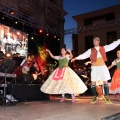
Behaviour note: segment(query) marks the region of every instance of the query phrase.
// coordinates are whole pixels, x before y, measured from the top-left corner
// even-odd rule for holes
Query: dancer
[[[120,50],[118,50],[117,53],[117,60],[116,58],[108,68],[109,69],[116,65],[117,67],[117,69],[116,69],[112,78],[111,85],[110,84],[110,89],[109,93],[112,94],[116,94],[120,93]]]
[[[68,63],[71,58],[72,58],[72,54],[69,48],[66,52],[65,48],[62,48],[61,51],[61,55],[59,56],[55,56],[49,51],[51,50],[46,49],[46,50],[52,58],[57,60],[59,61],[59,65],[57,69],[53,71],[53,72],[45,82],[42,86],[41,89],[44,93],[53,94],[62,94],[62,100],[61,98],[60,102],[64,102],[65,100],[65,94],[67,93],[71,94],[72,100],[73,103],[75,100],[74,94],[79,94],[84,93],[87,89],[87,87],[85,85],[76,73],[69,67],[68,68]],[[66,53],[69,52],[69,54]]]
[[[90,57],[92,65],[91,68],[91,86],[94,98],[93,96],[93,98],[91,102],[91,104],[93,104],[97,102],[98,98],[97,99],[96,88],[96,81],[101,80],[103,80],[104,86],[104,90],[105,94],[104,98],[105,102],[109,104],[110,102],[111,104],[111,102],[108,97],[109,90],[108,85],[108,80],[111,79],[110,76],[107,66],[105,65],[105,61],[107,61],[106,54],[106,52],[110,51],[116,48],[120,43],[120,39],[114,42],[109,45],[104,46],[100,46],[100,39],[99,37],[95,37],[93,40],[94,47],[90,49],[89,49],[84,53],[80,55],[79,56],[72,59],[71,62],[75,61],[76,60],[80,60],[85,59]]]

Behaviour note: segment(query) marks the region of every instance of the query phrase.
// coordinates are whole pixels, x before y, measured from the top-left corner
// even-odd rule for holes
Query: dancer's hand
[[[69,49],[66,50],[70,53],[71,53],[71,50]]]
[[[70,61],[73,62],[77,59],[75,58],[74,58]]]
[[[47,50],[46,48],[46,52],[48,52],[51,57],[55,59],[55,57],[48,48]]]
[[[51,50],[47,49],[46,48],[46,52],[49,52]]]

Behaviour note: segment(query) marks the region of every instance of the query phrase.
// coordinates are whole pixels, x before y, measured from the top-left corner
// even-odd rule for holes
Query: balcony
[[[88,26],[80,27],[78,30],[78,32],[82,32],[91,31],[95,30],[108,28],[116,26],[119,26],[120,24],[120,19],[114,19],[116,20],[112,20],[100,23],[96,24],[86,25]]]
[[[100,23],[96,24],[86,25],[88,26],[83,26],[79,28],[74,28],[65,30],[64,33],[65,35],[69,34],[73,34],[74,33],[75,34],[83,32],[92,31],[102,29],[108,28],[116,26],[120,26],[120,19],[114,19],[116,20],[112,20]]]

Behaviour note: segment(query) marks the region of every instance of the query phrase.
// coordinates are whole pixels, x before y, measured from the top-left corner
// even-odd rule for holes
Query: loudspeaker
[[[34,83],[34,79],[32,75],[28,74],[22,74],[19,76],[18,77],[16,82],[19,84],[29,84]]]
[[[41,85],[39,84],[8,84],[7,86],[8,88],[8,92],[17,100],[21,102],[29,101],[27,102],[32,101],[38,101],[41,100],[39,101],[46,100],[50,100],[49,95],[44,93],[41,91],[40,90]]]
[[[0,65],[0,72],[5,72],[6,70],[6,73],[12,73],[13,69],[15,66],[16,61],[14,60],[9,59],[5,59],[1,62],[3,63]]]

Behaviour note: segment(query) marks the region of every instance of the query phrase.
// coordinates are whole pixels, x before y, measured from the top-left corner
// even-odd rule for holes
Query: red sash
[[[55,73],[52,79],[56,81],[58,80],[62,80],[64,76],[65,70],[67,68],[61,68],[63,69],[58,68],[55,72]]]

